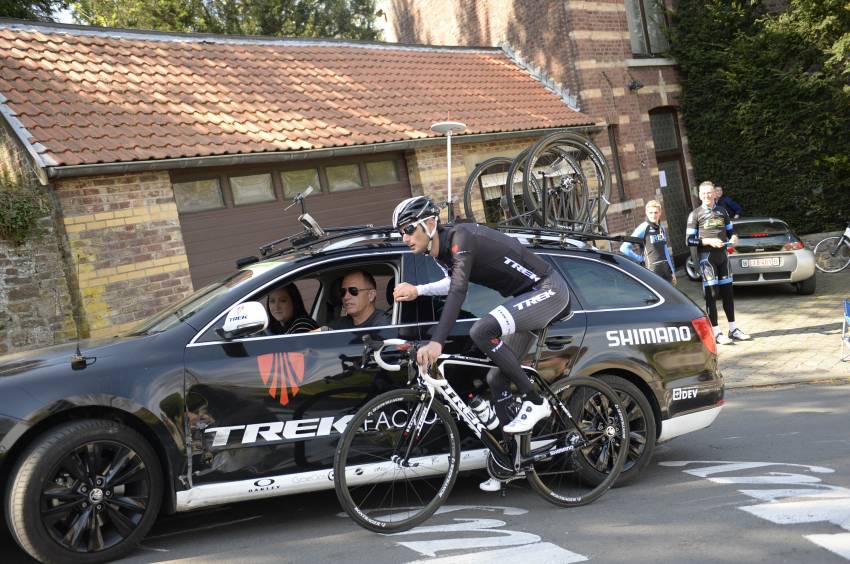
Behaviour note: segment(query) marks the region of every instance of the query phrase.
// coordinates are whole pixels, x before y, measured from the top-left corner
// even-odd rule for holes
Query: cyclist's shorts
[[[662,260],[655,263],[649,266],[648,269],[660,276],[669,282],[672,282],[672,272],[670,268],[669,264],[666,260]]]
[[[724,249],[717,252],[700,252],[699,257],[699,266],[701,274],[703,287],[731,284],[733,281],[728,257]]]

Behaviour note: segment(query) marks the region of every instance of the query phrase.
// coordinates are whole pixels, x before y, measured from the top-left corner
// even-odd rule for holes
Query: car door
[[[379,327],[286,335],[261,335],[224,342],[214,332],[220,320],[211,325],[187,347],[185,359],[188,424],[192,440],[191,464],[193,484],[256,479],[243,494],[261,493],[293,481],[274,480],[276,476],[298,474],[330,483],[327,471],[332,465],[334,448],[340,434],[358,406],[377,394],[399,385],[400,374],[383,372],[372,363],[361,369],[362,339],[367,334],[376,339],[404,337],[406,329],[397,323]],[[274,285],[295,281],[311,281],[317,295],[305,298],[314,314],[321,310],[330,289],[321,275],[329,269],[346,270],[382,264],[393,273],[385,286],[390,286],[400,278],[405,267],[402,253],[383,253],[328,261],[275,281]],[[403,317],[401,304],[390,308],[395,320]],[[380,290],[391,294],[391,287]]]

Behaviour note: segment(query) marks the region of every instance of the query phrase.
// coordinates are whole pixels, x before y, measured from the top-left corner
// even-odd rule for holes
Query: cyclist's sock
[[[511,406],[514,402],[513,396],[509,390],[507,390],[498,395],[494,395],[494,408],[501,424],[504,425],[513,420],[515,416],[515,412],[511,410]]]
[[[730,321],[732,322],[729,322],[729,331],[730,333],[735,331],[736,327],[736,323],[734,321]]]
[[[533,403],[538,405],[542,405],[544,400],[536,391],[532,390],[532,391],[526,393],[522,395],[523,401],[529,401]]]
[[[723,333],[718,325],[714,325],[712,326],[713,332],[715,337],[720,334]]]

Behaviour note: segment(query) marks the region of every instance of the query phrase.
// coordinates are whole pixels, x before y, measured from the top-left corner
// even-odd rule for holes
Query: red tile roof
[[[429,125],[449,118],[467,123],[467,135],[592,124],[594,120],[570,108],[565,102],[496,49],[419,47],[355,42],[258,39],[163,34],[89,28],[84,29],[0,22],[0,109],[48,166],[55,166],[327,148],[435,137]]]

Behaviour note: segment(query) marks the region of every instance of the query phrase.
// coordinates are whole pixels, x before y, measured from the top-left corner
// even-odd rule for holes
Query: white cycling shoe
[[[491,477],[487,480],[479,484],[479,488],[483,491],[488,492],[499,492],[502,488],[504,483],[500,480]]]
[[[542,404],[536,404],[530,401],[526,400],[522,404],[519,413],[511,422],[504,426],[504,432],[513,434],[531,431],[536,423],[550,415],[551,411],[548,401],[543,400]]]

